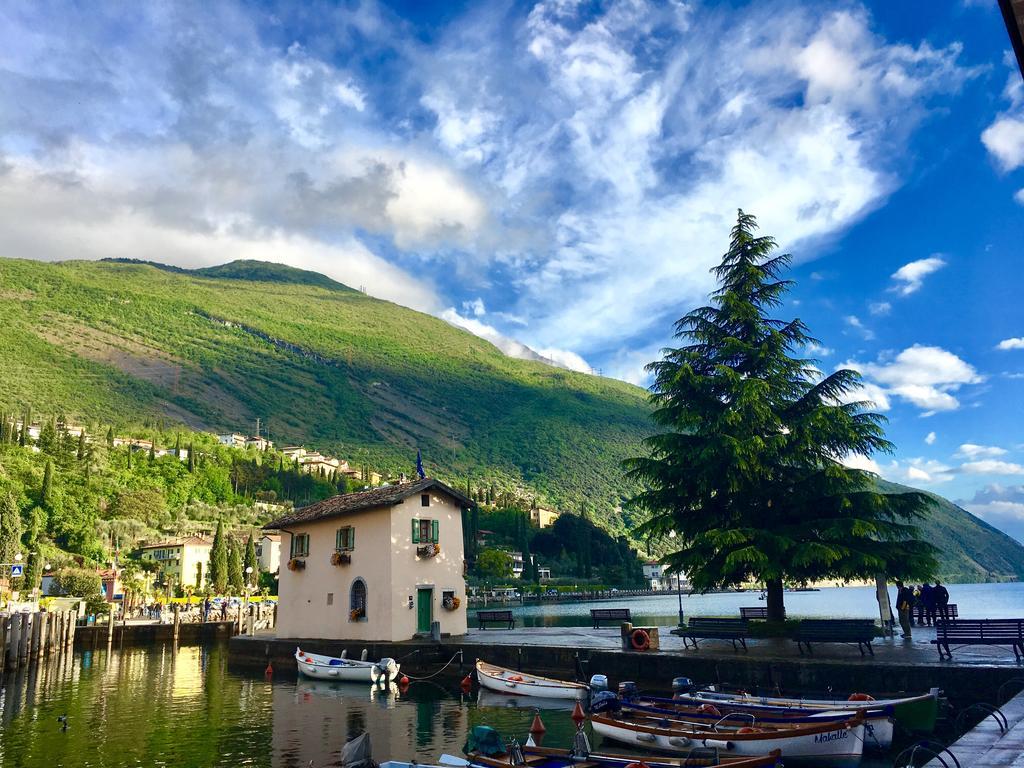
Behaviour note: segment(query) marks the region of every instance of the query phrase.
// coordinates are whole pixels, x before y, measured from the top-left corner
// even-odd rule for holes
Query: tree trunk
[[[783,585],[781,578],[766,580],[767,621],[785,621],[784,595]]]

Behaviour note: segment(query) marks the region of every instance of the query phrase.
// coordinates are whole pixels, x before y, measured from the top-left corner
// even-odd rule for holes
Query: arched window
[[[357,578],[352,585],[350,593],[350,620],[355,621],[361,621],[366,619],[367,615],[367,589],[365,581],[361,578]]]

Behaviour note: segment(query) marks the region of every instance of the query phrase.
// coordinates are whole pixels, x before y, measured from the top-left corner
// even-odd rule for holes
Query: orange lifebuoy
[[[650,646],[650,636],[644,629],[635,629],[631,635],[631,643],[634,649],[641,651],[646,651]]]
[[[521,682],[525,679],[522,676],[518,675],[515,675],[508,677],[507,680],[517,682]]]
[[[698,709],[698,713],[714,716],[720,716],[721,714],[720,710],[716,707],[710,704],[702,704]]]
[[[854,693],[849,696],[848,701],[853,702],[868,702],[875,701],[875,698],[868,694],[860,693]]]
[[[736,732],[738,734],[750,734],[761,733],[762,729],[747,726],[739,728]]]

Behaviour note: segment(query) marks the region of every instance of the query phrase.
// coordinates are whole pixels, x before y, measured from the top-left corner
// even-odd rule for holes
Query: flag
[[[424,470],[422,461],[422,457],[420,449],[417,449],[417,453],[416,468],[417,474],[420,479],[425,479],[426,476]]]

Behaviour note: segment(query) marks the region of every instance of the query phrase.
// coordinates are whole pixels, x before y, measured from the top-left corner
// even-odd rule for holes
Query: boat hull
[[[478,683],[484,688],[497,693],[543,699],[572,700],[585,700],[589,691],[587,687],[579,684],[545,678],[491,665],[484,665],[478,662],[476,667]]]
[[[785,765],[800,764],[836,768],[856,768],[862,759],[864,730],[863,725],[841,726],[815,733],[785,734],[766,734],[761,738],[730,738],[730,734],[706,732],[695,734],[657,729],[640,729],[623,722],[594,716],[591,721],[594,732],[604,738],[656,753],[684,754],[695,747],[716,747],[728,755],[750,757],[764,755],[774,750],[780,750]]]
[[[373,682],[373,672],[376,662],[350,660],[324,656],[296,650],[295,657],[298,669],[301,674],[312,679],[351,682],[362,682],[369,683]],[[395,681],[400,668],[398,664],[394,664],[389,674],[390,679]]]

